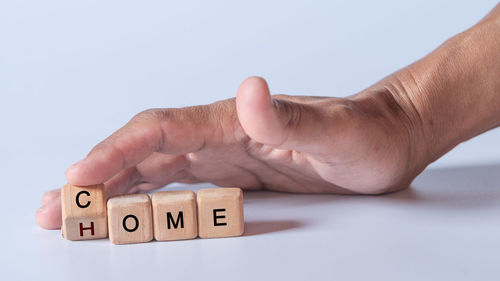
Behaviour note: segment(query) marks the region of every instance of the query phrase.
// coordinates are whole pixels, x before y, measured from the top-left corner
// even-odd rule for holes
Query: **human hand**
[[[208,105],[174,109],[151,109],[138,114],[126,125],[94,148],[85,159],[69,168],[66,173],[68,182],[75,185],[88,185],[105,182],[108,197],[120,194],[151,190],[173,182],[193,183],[208,182],[221,186],[238,186],[248,190],[268,189],[277,191],[309,193],[374,194],[406,187],[417,172],[410,161],[414,152],[410,134],[402,119],[395,116],[386,103],[395,101],[364,100],[317,97],[299,97],[280,95],[271,98],[266,82],[262,78],[252,77],[244,81],[238,91],[236,99],[225,100]],[[60,201],[57,190],[44,195],[44,208],[37,216],[37,221],[43,228],[60,228]]]
[[[475,92],[493,92],[499,89],[485,83],[477,71],[464,72],[459,66],[482,59],[463,55],[472,36],[479,37],[490,24],[482,24],[454,38],[420,61],[393,74],[362,92],[347,98],[270,95],[266,82],[260,77],[250,77],[242,83],[235,98],[207,105],[174,109],[152,109],[140,113],[122,128],[95,147],[86,158],[70,167],[66,172],[68,182],[75,185],[89,185],[105,182],[107,196],[151,190],[173,182],[189,183],[208,182],[221,186],[237,186],[249,190],[267,189],[277,191],[307,193],[378,194],[406,188],[426,166],[460,142],[492,127],[492,118],[465,118],[461,124],[453,124],[463,106],[460,102],[470,105],[470,88],[460,83],[476,84]],[[52,229],[61,227],[60,193],[56,190],[45,194],[42,200],[43,207],[37,212],[37,222],[41,227]],[[473,106],[487,116],[495,104],[490,101],[483,103],[477,103]],[[449,95],[457,95],[461,98],[451,100]]]

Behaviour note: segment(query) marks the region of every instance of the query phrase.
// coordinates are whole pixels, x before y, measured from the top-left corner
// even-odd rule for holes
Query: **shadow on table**
[[[500,163],[496,164],[429,169],[425,171],[412,183],[411,188],[391,194],[383,196],[385,200],[398,201],[402,203],[415,204],[440,208],[455,208],[459,209],[472,208],[485,208],[489,207],[500,206]]]
[[[350,204],[356,208],[357,204],[367,204],[389,206],[403,205],[412,207],[438,210],[465,210],[469,208],[498,208],[500,204],[500,163],[496,164],[442,168],[432,168],[425,171],[413,182],[410,188],[394,193],[379,196],[339,195],[294,194],[273,192],[245,192],[245,205],[259,204],[261,208],[265,209],[267,204],[284,208],[298,208],[314,206],[325,204],[337,204],[341,205]],[[289,220],[277,221],[262,221],[245,222],[245,235],[253,235],[287,230],[307,226],[306,222]]]
[[[441,168],[435,168],[427,169],[415,179],[410,188],[394,193],[374,196],[342,195],[297,194],[273,192],[245,192],[245,204],[252,204],[256,202],[260,204],[267,201],[270,203],[291,206],[299,206],[325,204],[329,204],[339,201],[343,202],[347,200],[390,201],[397,201],[406,203],[425,204],[432,204],[439,205],[443,207],[475,207],[491,205],[500,205],[500,163],[495,164]]]
[[[244,236],[251,236],[260,234],[276,232],[288,230],[298,228],[304,227],[306,224],[303,222],[296,220],[270,220],[266,221],[262,220],[263,221],[253,221],[245,222],[245,231]]]

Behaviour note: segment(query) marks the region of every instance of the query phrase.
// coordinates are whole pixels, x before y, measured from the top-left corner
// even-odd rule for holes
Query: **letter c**
[[[82,194],[85,194],[86,196],[90,196],[90,193],[87,191],[80,191],[76,196],[76,202],[77,206],[81,208],[85,208],[89,207],[89,206],[91,203],[90,199],[86,204],[83,205],[81,204],[80,203],[79,199]]]

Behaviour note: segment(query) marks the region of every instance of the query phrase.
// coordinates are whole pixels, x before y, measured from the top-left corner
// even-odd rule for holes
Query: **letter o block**
[[[112,243],[117,244],[123,244],[147,242],[151,241],[153,237],[152,212],[151,207],[151,200],[149,196],[145,194],[134,194],[132,195],[125,195],[114,197],[109,199],[107,204],[108,212],[108,218],[109,238]]]
[[[159,241],[190,239],[196,238],[198,234],[197,219],[197,213],[195,193],[191,191],[165,191],[153,193],[152,197],[154,234],[155,239]]]
[[[83,240],[107,238],[107,218],[106,213],[105,188],[103,184],[88,186],[75,186],[67,184],[62,187],[61,192],[62,220],[62,236],[69,240]]]
[[[224,237],[239,236],[243,234],[244,230],[243,199],[242,189],[238,188],[211,188],[199,190],[197,195],[198,211],[198,218],[199,238],[211,238]]]

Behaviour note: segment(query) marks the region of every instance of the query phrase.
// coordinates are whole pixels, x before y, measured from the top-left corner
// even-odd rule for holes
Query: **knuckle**
[[[234,120],[236,118],[236,102],[234,98],[229,99],[216,102],[207,106],[206,108],[210,115],[214,117],[219,120],[226,119],[229,117]]]
[[[214,133],[224,135],[228,135],[227,131],[228,132],[234,132],[238,130],[239,126],[239,121],[236,110],[236,102],[234,98],[224,100],[213,103],[203,107],[204,111],[203,110],[204,119],[208,124],[214,131]]]
[[[281,94],[275,94],[271,97],[274,99],[287,99],[291,97],[289,95]]]
[[[133,120],[142,121],[154,121],[152,122],[171,120],[174,116],[174,110],[172,109],[164,109],[154,108],[152,109],[148,109],[141,112],[134,116]]]
[[[333,107],[331,111],[335,116],[337,119],[346,120],[354,120],[359,116],[359,112],[357,107],[355,103],[351,100],[347,99],[339,99]]]
[[[304,110],[304,105],[302,104],[276,99],[272,99],[275,106],[276,111],[278,112],[278,116],[282,116],[285,128],[292,129],[298,127],[301,122],[302,117],[302,113]]]

